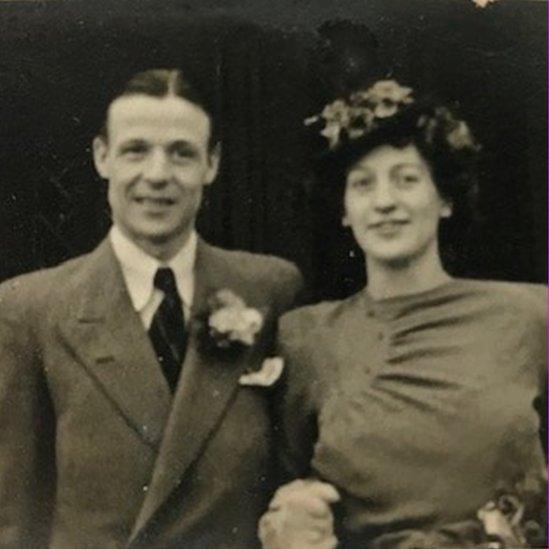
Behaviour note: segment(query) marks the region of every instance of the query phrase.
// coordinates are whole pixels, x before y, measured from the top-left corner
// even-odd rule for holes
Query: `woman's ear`
[[[346,214],[344,214],[342,218],[342,226],[346,228],[350,227],[350,222],[348,219]]]

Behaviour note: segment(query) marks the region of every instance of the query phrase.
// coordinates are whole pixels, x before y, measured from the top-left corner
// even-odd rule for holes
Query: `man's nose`
[[[147,160],[144,171],[144,176],[147,181],[154,184],[165,183],[169,177],[170,169],[168,159],[163,151],[158,150],[152,152]]]
[[[373,203],[375,208],[380,211],[388,211],[393,209],[396,205],[393,186],[389,180],[380,180],[376,186],[373,197]]]

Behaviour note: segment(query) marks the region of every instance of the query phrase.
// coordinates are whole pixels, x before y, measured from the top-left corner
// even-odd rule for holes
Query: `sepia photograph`
[[[496,549],[547,548],[547,104],[547,1],[535,0],[0,0],[0,549]]]

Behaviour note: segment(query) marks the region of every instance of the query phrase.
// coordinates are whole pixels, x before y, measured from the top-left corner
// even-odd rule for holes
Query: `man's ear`
[[[207,185],[211,184],[216,178],[218,173],[221,156],[221,143],[217,142],[214,146],[208,153],[208,164],[209,164],[205,179],[204,184]]]
[[[109,171],[107,159],[108,155],[108,145],[105,138],[101,136],[96,136],[93,141],[93,154],[95,167],[99,175],[104,179],[109,179]]]
[[[451,202],[447,201],[445,201],[442,206],[440,216],[442,218],[449,218],[452,216],[453,210],[453,206]]]

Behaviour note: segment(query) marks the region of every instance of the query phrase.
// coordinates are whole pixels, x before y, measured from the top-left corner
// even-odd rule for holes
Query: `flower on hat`
[[[388,79],[378,81],[369,88],[352,93],[348,99],[338,99],[324,107],[323,111],[318,115],[307,118],[304,122],[307,126],[321,122],[325,125],[319,133],[327,139],[329,148],[334,150],[340,143],[343,132],[352,140],[360,137],[376,126],[376,121],[391,117],[404,105],[413,103],[412,88],[401,86],[396,80]]]
[[[497,0],[472,0],[476,7],[481,8],[485,8],[488,4],[493,3]]]
[[[423,128],[426,141],[433,144],[436,132],[442,132],[450,148],[456,151],[466,149],[475,150],[479,150],[479,146],[476,141],[469,127],[465,121],[456,118],[448,108],[444,107],[437,107],[432,115],[422,115],[418,121],[418,127]]]
[[[365,92],[354,94],[352,100],[365,103],[369,105],[375,118],[387,118],[394,115],[400,106],[412,103],[413,100],[411,96],[412,92],[411,88],[399,85],[395,80],[380,80]]]

